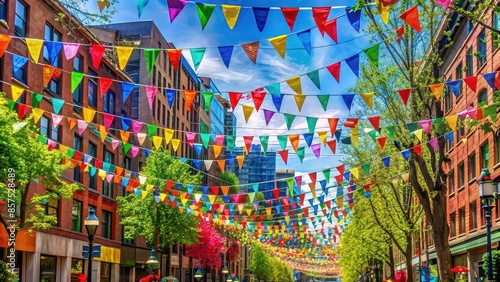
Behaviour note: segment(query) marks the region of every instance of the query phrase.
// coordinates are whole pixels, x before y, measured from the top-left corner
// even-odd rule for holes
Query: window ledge
[[[470,185],[474,183],[475,181],[476,183],[476,177],[474,177],[474,178],[468,181],[469,186]]]
[[[12,76],[11,81],[16,83],[17,84],[18,84],[24,88],[26,89],[30,89],[28,88],[30,87],[23,82],[13,77]]]
[[[86,189],[91,193],[96,195],[100,195],[100,193],[98,191],[91,188]]]
[[[455,196],[455,192],[453,192],[448,195],[450,199],[451,198]]]
[[[499,167],[500,169],[500,162],[498,163],[494,166],[494,170],[498,169]]]
[[[470,229],[469,232],[470,233],[472,233],[477,232],[477,228],[472,228],[474,229]]]
[[[459,187],[457,191],[459,192],[465,189],[465,185],[464,185],[460,187]]]
[[[103,194],[102,196],[103,198],[104,199],[115,202],[115,199],[113,198]]]

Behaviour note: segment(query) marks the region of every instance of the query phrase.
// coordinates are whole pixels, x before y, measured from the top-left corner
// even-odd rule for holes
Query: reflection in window
[[[52,256],[41,255],[40,258],[40,281],[49,282],[56,282],[57,264],[57,258]]]
[[[85,260],[72,258],[71,265],[71,282],[78,282],[80,281],[78,277],[81,273],[82,275],[84,271],[83,270],[84,261]]]

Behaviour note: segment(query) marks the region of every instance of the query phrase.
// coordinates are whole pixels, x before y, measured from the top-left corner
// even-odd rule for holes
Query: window
[[[481,156],[481,160],[480,160],[482,169],[483,168],[487,168],[489,164],[489,150],[488,143],[486,143],[480,147]]]
[[[450,194],[455,192],[455,185],[454,172],[452,171],[451,170],[448,174],[449,188]]]
[[[97,108],[97,93],[98,89],[96,80],[97,74],[89,69],[88,73],[89,77],[88,94],[88,103],[91,107],[96,108]]]
[[[45,214],[48,216],[54,216],[56,219],[57,221],[58,217],[59,205],[59,200],[55,198],[50,198],[48,201],[47,199],[45,205],[44,203],[45,209]],[[53,225],[56,226],[57,226],[57,222]]]
[[[50,41],[57,42],[61,41],[61,34],[55,30],[51,25],[45,24],[44,35],[44,41]],[[60,95],[60,77],[54,75],[48,84],[46,89],[49,93],[54,94]],[[60,58],[60,54],[54,59],[53,59],[46,48],[44,48],[43,55],[45,63],[51,64],[57,68],[61,68]]]
[[[73,200],[72,211],[72,225],[71,230],[73,231],[80,232],[82,231],[81,227],[82,217],[82,202],[75,200]]]
[[[162,112],[161,119],[162,125],[166,126],[165,125],[165,118],[167,114],[166,111],[166,106],[164,105],[162,105]]]
[[[450,214],[450,234],[451,238],[454,238],[456,235],[456,215],[457,214],[454,213]]]
[[[477,227],[477,206],[476,202],[472,202],[471,204],[470,202],[470,216],[469,221],[470,229],[476,229]]]
[[[468,161],[468,181],[470,181],[476,178],[476,157],[474,152],[473,154],[469,156]]]
[[[461,208],[459,211],[459,234],[464,234],[466,229],[466,225],[465,227],[466,221],[465,212],[465,208]]]
[[[7,11],[7,5],[6,0],[0,0],[0,19],[6,20],[4,19],[6,19]]]
[[[111,239],[112,218],[112,216],[111,212],[105,211],[103,209],[102,214],[102,230],[101,237],[109,239]]]
[[[104,180],[103,181],[103,189],[102,191],[103,195],[107,196],[108,197],[113,198],[114,194],[114,185],[112,180],[109,184],[106,179]],[[114,164],[114,154],[111,153],[107,151],[105,151],[104,156],[104,162],[106,162],[110,164]]]
[[[500,27],[500,13],[498,12],[493,12],[493,22],[492,24],[495,29],[499,29]],[[500,38],[498,33],[493,32],[492,35],[493,50],[496,50],[499,46],[499,42],[498,41]]]
[[[161,119],[161,104],[159,100],[158,100],[156,104],[157,108],[156,107],[157,113],[157,115],[156,116],[158,121],[162,120]]]
[[[101,262],[101,267],[100,282],[110,282],[111,280],[111,263]]]
[[[497,134],[495,138],[496,144],[496,163],[499,163],[500,161],[500,136],[498,135]]]
[[[81,106],[82,106],[83,90],[83,85],[80,83],[73,93],[73,100],[74,104]],[[83,65],[82,58],[79,56],[75,56],[73,60],[73,71],[78,72],[83,72]],[[75,110],[80,111],[81,111],[81,107],[74,107]]]
[[[27,79],[26,77],[27,73],[27,69],[28,63],[26,62],[15,72],[14,73],[14,68],[12,68],[12,74],[13,78],[14,78],[20,82],[27,84]]]
[[[130,170],[131,166],[131,158],[126,156],[125,156],[123,160],[123,168],[128,169],[126,170]]]
[[[445,113],[446,113],[451,110],[451,109],[453,105],[453,100],[452,96],[453,96],[451,91],[449,87],[446,87],[445,96]],[[447,81],[451,81],[451,77],[450,79],[449,77]]]
[[[73,148],[76,150],[81,152],[82,150],[82,140],[80,137],[75,135],[74,138],[74,144]],[[82,179],[81,178],[81,174],[79,166],[76,166],[74,169],[74,175],[73,179],[76,183],[77,182],[81,183]]]
[[[466,59],[466,76],[468,77],[472,77],[473,75],[473,60],[472,47],[471,47],[467,50]]]
[[[57,268],[57,257],[42,255],[40,257],[40,281],[54,282],[58,281],[56,280]]]
[[[477,48],[478,53],[477,60],[478,69],[479,69],[485,64],[486,60],[486,32],[484,28],[483,28],[480,33],[477,39]]]
[[[59,128],[53,126],[52,121],[43,116],[42,116],[40,120],[40,134],[45,136],[57,142],[61,141],[60,140]]]
[[[115,114],[116,105],[115,100],[116,95],[112,91],[108,91],[104,96],[104,104],[103,106],[104,112],[111,114]]]
[[[154,99],[153,102],[151,110],[151,113],[154,118],[156,118],[155,113],[156,115],[156,109],[157,99]]]
[[[96,145],[90,142],[89,141],[88,150],[88,155],[92,157],[96,157],[96,153],[97,149]],[[88,185],[90,189],[96,190],[96,174],[92,175],[89,172],[89,185]]]
[[[16,2],[15,22],[14,23],[14,34],[21,37],[26,37],[27,33],[27,19],[28,9],[26,5],[22,2],[18,0]],[[2,5],[5,6],[6,4]]]
[[[455,80],[461,80],[463,75],[463,66],[461,61],[457,66],[455,72]],[[463,93],[462,88],[463,90],[462,84],[458,92],[457,98],[461,97],[462,93]]]
[[[82,273],[84,273],[83,267],[84,261],[83,259],[78,259],[72,258],[71,265],[71,282],[79,282],[79,275]]]
[[[459,176],[458,174],[459,180],[459,188],[463,187],[465,184],[465,175],[464,166],[464,162],[461,162],[458,166],[458,170]]]
[[[487,105],[487,90],[485,89],[483,89],[479,92],[478,97],[478,107],[481,107]]]
[[[132,104],[132,108],[131,117],[136,119],[138,118],[139,108],[139,92],[137,89],[137,88],[132,91],[131,96]]]

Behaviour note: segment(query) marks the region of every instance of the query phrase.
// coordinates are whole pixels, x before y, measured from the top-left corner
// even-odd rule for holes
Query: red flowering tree
[[[198,226],[199,230],[199,243],[190,246],[186,246],[186,255],[191,257],[200,261],[201,267],[220,268],[222,265],[220,254],[225,251],[224,246],[226,238],[222,236],[212,227],[210,223],[205,221],[201,221]]]
[[[236,261],[239,255],[240,251],[240,245],[238,241],[233,241],[233,242],[229,247],[227,252],[229,261]]]

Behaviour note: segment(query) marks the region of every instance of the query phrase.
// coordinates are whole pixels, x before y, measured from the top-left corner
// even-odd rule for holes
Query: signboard
[[[171,255],[170,264],[173,266],[179,266],[179,256],[177,255]]]

